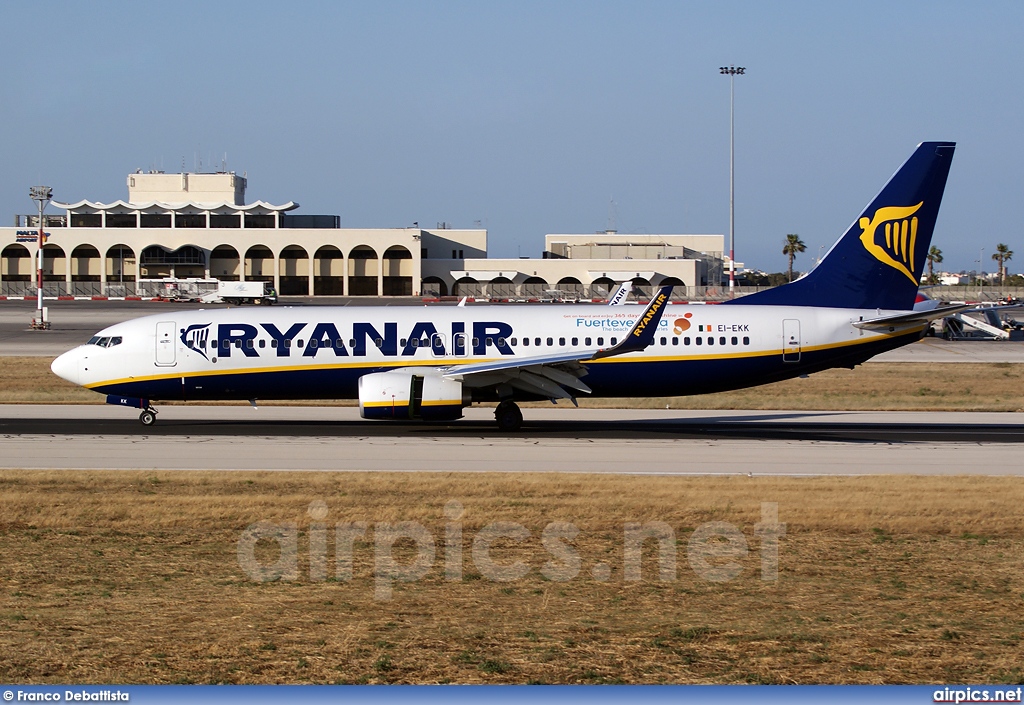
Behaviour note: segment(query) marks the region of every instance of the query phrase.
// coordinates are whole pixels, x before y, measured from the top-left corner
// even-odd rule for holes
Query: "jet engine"
[[[360,415],[365,419],[446,421],[463,417],[462,409],[470,402],[465,398],[462,381],[445,378],[435,370],[399,369],[360,376],[358,387]]]

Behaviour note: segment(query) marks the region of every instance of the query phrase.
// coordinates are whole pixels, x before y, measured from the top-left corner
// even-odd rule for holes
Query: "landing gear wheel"
[[[156,418],[156,411],[151,409],[146,409],[140,414],[139,419],[141,423],[145,426],[151,426],[155,424]]]
[[[523,416],[521,411],[515,403],[510,401],[506,401],[500,403],[495,410],[495,420],[500,431],[511,432],[517,431],[521,428],[523,420]]]

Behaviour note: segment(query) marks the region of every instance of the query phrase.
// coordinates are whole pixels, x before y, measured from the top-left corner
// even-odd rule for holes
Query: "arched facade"
[[[0,276],[4,281],[17,282],[31,282],[35,272],[32,255],[24,245],[14,243],[6,246],[0,253]]]
[[[540,277],[529,277],[525,279],[521,288],[522,295],[528,298],[541,298],[550,287],[547,281]]]
[[[137,263],[135,251],[127,245],[119,243],[108,248],[104,257],[104,269],[106,281],[120,284],[135,282],[137,275]]]
[[[67,262],[64,250],[58,245],[52,243],[48,243],[43,246],[43,260],[42,269],[44,282],[52,281],[63,282],[67,280],[70,273]]]
[[[337,247],[333,245],[323,245],[314,254],[314,295],[345,295],[345,260],[343,252]]]
[[[71,281],[76,282],[100,282],[101,262],[99,250],[90,245],[79,245],[71,252]]]
[[[609,298],[617,288],[615,281],[607,277],[599,277],[592,282],[590,286],[590,296],[596,299]]]
[[[482,296],[482,287],[477,279],[470,277],[462,277],[455,282],[452,288],[452,295],[458,297],[478,297]]]
[[[517,297],[516,285],[512,280],[506,277],[499,276],[486,283],[486,296],[492,299],[506,299]]]
[[[246,280],[271,282],[275,282],[276,258],[270,248],[263,244],[255,244],[246,249],[243,265],[243,275]]]
[[[147,279],[180,278],[202,278],[206,276],[207,268],[207,254],[203,249],[194,244],[185,244],[173,249],[157,244],[152,244],[142,249],[139,259],[139,265],[141,277]]]
[[[381,272],[380,265],[376,251],[368,245],[358,245],[349,252],[348,261],[348,281],[350,296],[375,296],[379,294],[378,281]]]
[[[567,298],[579,299],[584,297],[586,293],[584,285],[575,277],[564,277],[558,281],[555,288],[562,292],[563,296]]]
[[[448,295],[448,287],[445,281],[439,277],[424,277],[422,284],[422,294],[426,297],[443,297]]]
[[[237,249],[231,245],[219,245],[210,252],[209,263],[209,273],[212,278],[225,281],[239,281],[242,274],[242,262]]]
[[[634,290],[638,292],[638,296],[642,294],[643,297],[649,297],[653,295],[653,287],[648,279],[644,277],[633,277],[632,282]]]
[[[280,252],[278,262],[279,277],[277,290],[280,295],[307,295],[311,294],[309,285],[311,276],[309,256],[304,247],[297,245],[289,245]]]
[[[413,256],[407,247],[395,245],[386,249],[383,255],[382,293],[386,296],[411,296],[413,289]]]

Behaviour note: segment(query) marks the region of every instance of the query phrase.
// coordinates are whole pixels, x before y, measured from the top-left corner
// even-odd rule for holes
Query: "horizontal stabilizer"
[[[977,306],[973,304],[967,304],[935,308],[927,311],[916,311],[854,322],[853,326],[863,329],[884,329],[922,324],[941,318],[968,310],[977,310]]]

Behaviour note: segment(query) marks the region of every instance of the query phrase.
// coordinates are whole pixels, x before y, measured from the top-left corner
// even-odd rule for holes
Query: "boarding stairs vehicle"
[[[1009,340],[1010,332],[1004,329],[1004,325],[995,309],[984,309],[972,311],[961,311],[944,318],[942,323],[943,329],[943,337],[948,340]]]

